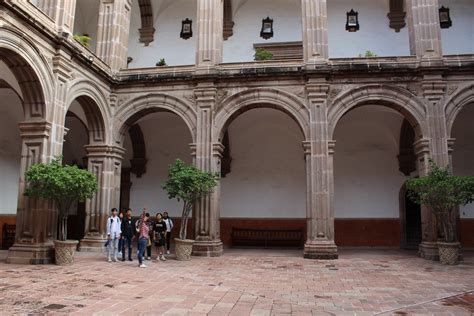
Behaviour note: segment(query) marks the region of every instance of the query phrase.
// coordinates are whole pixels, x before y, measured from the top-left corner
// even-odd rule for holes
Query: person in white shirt
[[[121,236],[121,219],[117,216],[118,212],[116,208],[111,209],[112,215],[108,218],[107,223],[107,240],[108,238],[107,244],[108,262],[112,262],[112,260],[116,262],[118,261],[117,257],[118,253],[118,246],[119,240]]]
[[[169,255],[170,253],[170,252],[171,232],[174,226],[172,219],[169,216],[167,211],[163,212],[163,219],[165,222],[167,227],[166,234],[166,250],[167,248],[166,254]]]

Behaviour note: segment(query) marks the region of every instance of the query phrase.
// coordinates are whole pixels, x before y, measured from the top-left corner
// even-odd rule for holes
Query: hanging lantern
[[[193,33],[192,32],[192,20],[191,20],[187,18],[186,19],[182,21],[182,27],[180,35],[180,37],[186,40],[192,37]]]
[[[346,24],[346,30],[350,32],[355,32],[359,30],[358,13],[351,9],[352,10],[346,13],[347,17]]]
[[[268,17],[262,20],[262,27],[261,29],[260,36],[266,40],[273,37],[273,19],[272,19]]]
[[[450,9],[443,6],[439,9],[439,13],[440,27],[443,28],[448,28],[452,26],[452,21],[450,17]]]

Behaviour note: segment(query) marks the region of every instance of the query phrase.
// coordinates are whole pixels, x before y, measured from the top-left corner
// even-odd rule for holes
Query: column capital
[[[311,141],[303,141],[302,144],[304,152],[305,157],[306,156],[310,156],[312,152],[312,146]]]
[[[114,145],[99,144],[95,144],[93,145],[87,145],[84,147],[86,151],[89,158],[116,158],[121,160],[123,157],[125,153],[125,149],[122,147]]]
[[[430,140],[425,138],[423,138],[414,142],[414,146],[415,154],[417,157],[422,157],[430,154]]]
[[[49,137],[52,128],[52,124],[50,122],[42,121],[27,121],[23,122],[19,123],[20,134],[22,138],[30,138],[45,137]]]
[[[333,155],[335,154],[336,142],[335,140],[329,140],[328,143],[328,153],[329,155]]]

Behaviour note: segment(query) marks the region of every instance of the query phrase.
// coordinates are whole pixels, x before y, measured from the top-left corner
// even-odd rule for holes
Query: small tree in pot
[[[80,169],[76,166],[62,165],[62,157],[58,157],[48,163],[40,163],[32,165],[25,173],[25,179],[28,185],[25,190],[25,196],[41,198],[54,201],[58,210],[58,221],[59,223],[58,238],[55,242],[55,254],[56,264],[61,265],[73,264],[75,250],[78,240],[67,240],[67,218],[74,213],[73,206],[80,201],[82,202],[92,197],[97,190],[97,181],[95,175],[86,170]]]
[[[178,260],[189,260],[192,250],[193,240],[187,240],[187,227],[189,216],[191,213],[195,202],[205,195],[210,193],[217,183],[219,177],[218,173],[204,172],[192,165],[187,165],[178,158],[174,164],[170,166],[166,183],[163,185],[163,189],[167,192],[170,199],[176,198],[178,201],[182,200],[183,204],[179,237],[175,239],[176,243],[176,256]]]
[[[457,240],[457,226],[456,224],[459,205],[465,205],[474,201],[474,177],[470,176],[456,176],[452,175],[449,169],[440,167],[430,160],[430,171],[427,176],[408,180],[406,185],[409,192],[409,196],[414,202],[425,205],[432,211],[436,218],[438,225],[442,230],[443,240],[438,242],[440,262],[444,264],[456,264],[458,261],[460,244]]]

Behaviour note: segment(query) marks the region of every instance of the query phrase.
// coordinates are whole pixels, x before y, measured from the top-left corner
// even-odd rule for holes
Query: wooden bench
[[[5,223],[2,228],[2,249],[9,249],[14,243],[15,239],[16,225],[14,224],[7,224]]]
[[[273,247],[278,247],[299,248],[303,246],[303,230],[299,229],[257,228],[237,228],[233,227],[231,236],[232,240],[232,246],[257,247],[262,247],[266,248]]]

